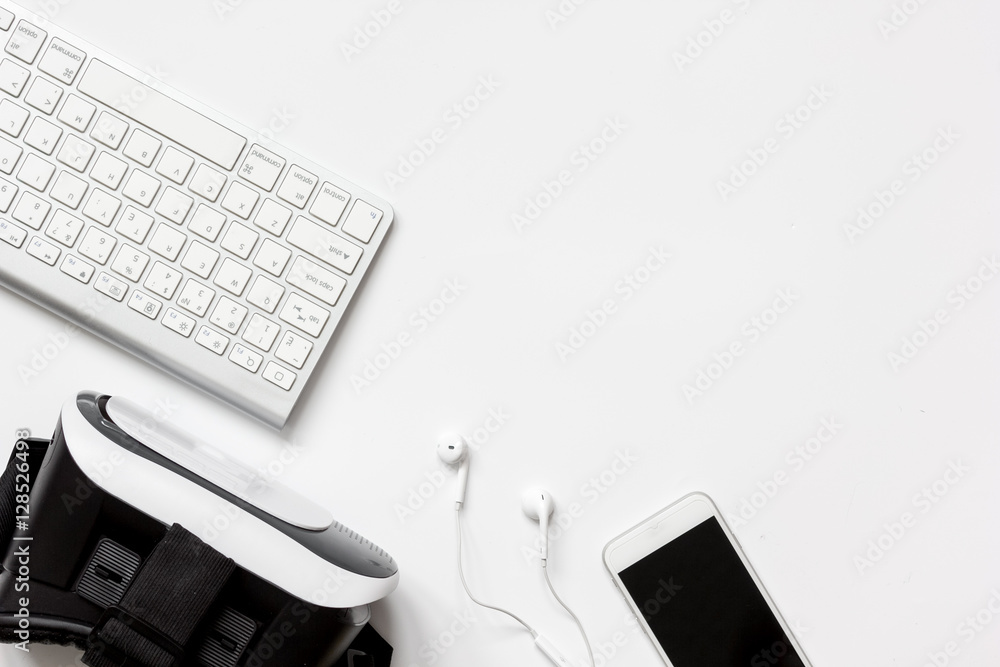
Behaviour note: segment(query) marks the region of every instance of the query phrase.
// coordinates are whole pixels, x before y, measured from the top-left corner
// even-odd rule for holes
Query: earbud
[[[541,561],[544,568],[547,558],[549,521],[554,511],[554,500],[551,494],[546,490],[538,488],[533,488],[525,491],[522,495],[522,508],[525,514],[531,519],[539,522],[541,533]]]
[[[454,433],[448,433],[441,437],[437,446],[438,457],[446,464],[459,466],[458,473],[456,503],[456,511],[464,505],[469,472],[469,449],[467,441],[461,435]]]

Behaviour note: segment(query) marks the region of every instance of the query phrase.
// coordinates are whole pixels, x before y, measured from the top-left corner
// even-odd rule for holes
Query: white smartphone
[[[612,540],[604,550],[604,560],[616,585],[620,588],[637,619],[669,667],[810,667],[810,663],[732,534],[714,503],[707,495],[693,492]]]

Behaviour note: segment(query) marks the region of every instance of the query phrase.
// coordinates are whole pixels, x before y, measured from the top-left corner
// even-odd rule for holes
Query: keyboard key
[[[293,292],[289,296],[279,316],[280,319],[315,337],[319,335],[329,316],[329,311]]]
[[[24,139],[25,143],[37,149],[46,155],[51,155],[63,131],[56,125],[47,121],[40,117],[36,117],[33,121],[26,134]]]
[[[22,152],[22,148],[4,139],[0,138],[0,171],[6,174],[11,174]]]
[[[255,225],[277,236],[281,236],[291,216],[291,211],[270,199],[266,199],[262,205],[254,221]]]
[[[152,163],[162,144],[160,140],[136,128],[133,132],[123,151],[126,156],[134,160],[145,167],[149,167]]]
[[[90,227],[84,237],[79,250],[82,255],[102,265],[106,263],[110,257],[117,243],[117,239],[115,237],[105,233],[94,227]]]
[[[57,38],[53,38],[46,49],[38,66],[40,70],[52,76],[67,85],[71,85],[86,58],[86,53],[68,44]]]
[[[146,267],[149,260],[149,256],[128,244],[123,244],[111,266],[112,271],[120,275],[133,282],[138,282]]]
[[[92,192],[83,210],[83,215],[106,227],[108,227],[114,219],[121,204],[120,200],[99,188],[95,188]],[[139,244],[143,241],[137,241]]]
[[[156,230],[149,242],[148,246],[150,250],[158,254],[171,261],[176,260],[187,238],[185,234],[173,228],[165,223],[161,223]]]
[[[310,214],[331,225],[336,225],[350,198],[349,194],[328,182],[324,182],[310,210]]]
[[[285,165],[285,159],[255,144],[251,148],[238,174],[243,178],[268,192],[272,189]]]
[[[80,133],[85,132],[96,110],[95,106],[75,95],[71,94],[67,99],[57,117],[62,122],[68,125]]]
[[[130,205],[126,207],[121,219],[116,227],[116,231],[122,235],[138,244],[143,243],[153,223],[154,217],[136,209]]]
[[[172,308],[168,308],[164,317],[161,321],[162,324],[173,331],[185,337],[189,337],[194,330],[196,321],[189,317]]]
[[[284,287],[262,276],[258,276],[255,280],[247,296],[247,301],[259,307],[263,310],[269,313],[273,313],[277,306],[284,292]]]
[[[25,191],[15,207],[12,216],[16,220],[36,230],[39,230],[51,208],[51,204],[29,192]]]
[[[33,62],[47,36],[45,31],[21,19],[18,24],[6,47],[6,52],[29,64]]]
[[[198,316],[204,316],[208,309],[215,294],[214,290],[192,279],[188,279],[178,299],[178,305],[192,313]]]
[[[276,276],[280,276],[284,269],[291,255],[291,251],[287,248],[269,239],[265,239],[260,250],[255,257],[253,262],[255,266],[263,269]]]
[[[316,184],[317,176],[293,164],[285,177],[277,193],[278,197],[290,203],[300,209],[304,207]]]
[[[211,242],[215,242],[224,224],[226,219],[225,215],[201,203],[187,227],[194,233],[202,237]]]
[[[106,272],[102,272],[95,283],[94,288],[119,302],[123,299],[128,290],[127,284],[115,278]]]
[[[313,343],[307,339],[291,331],[286,331],[274,353],[277,358],[290,364],[299,369],[302,368],[310,353],[313,348]]]
[[[299,287],[309,294],[318,298],[331,306],[335,305],[347,283],[343,278],[317,264],[299,256],[295,261],[286,279],[288,283]]]
[[[57,156],[58,161],[68,166],[81,173],[86,169],[96,149],[93,145],[74,135],[70,134],[66,139]]]
[[[106,152],[102,152],[96,161],[93,168],[90,173],[90,177],[112,190],[117,190],[126,171],[128,164]]]
[[[342,228],[344,232],[365,243],[370,241],[383,215],[382,211],[359,199],[354,204]]]
[[[68,247],[72,247],[75,243],[84,225],[83,221],[67,213],[59,208],[54,215],[49,225],[46,230],[46,236]]]
[[[221,204],[222,207],[245,220],[248,219],[260,195],[254,190],[237,181],[233,181],[230,186],[228,191]]]
[[[252,273],[252,270],[230,258],[225,259],[216,276],[214,283],[238,297],[244,291]]]
[[[28,254],[49,265],[55,265],[61,251],[55,246],[36,236],[31,239],[28,245],[27,250]]]
[[[191,271],[203,279],[207,279],[214,267],[219,257],[219,253],[198,241],[194,241],[191,245],[182,262],[182,267]]]
[[[50,181],[55,169],[54,165],[45,161],[33,154],[29,153],[22,165],[17,175],[17,179],[39,191],[44,191]]]
[[[62,95],[63,89],[57,85],[40,77],[35,77],[30,85],[24,101],[29,105],[50,116],[55,109]]]
[[[16,248],[20,248],[27,234],[25,230],[11,222],[0,219],[0,240],[12,245]]]
[[[196,340],[202,346],[218,355],[222,355],[228,346],[229,342],[229,338],[222,334],[213,330],[209,327],[203,325],[199,331]]]
[[[144,284],[144,286],[154,294],[168,300],[172,298],[182,278],[182,274],[179,271],[160,262],[155,262]]]
[[[249,256],[259,237],[258,233],[245,226],[235,222],[230,225],[228,230],[221,243],[222,247],[242,259],[246,259]]]
[[[258,314],[254,314],[242,336],[243,340],[266,352],[270,350],[280,330],[279,325],[269,320]]]
[[[245,318],[248,313],[248,308],[222,295],[210,319],[212,323],[233,334],[237,333]]]
[[[90,134],[93,139],[107,146],[113,150],[117,150],[128,129],[128,123],[121,119],[103,110]]]
[[[290,390],[297,377],[296,374],[289,370],[270,360],[265,367],[262,376],[267,380],[285,390]]]
[[[236,344],[229,356],[229,360],[252,373],[256,373],[257,369],[261,366],[263,360],[263,356],[252,351],[241,344]]]
[[[156,168],[156,172],[178,184],[183,184],[194,162],[193,158],[184,154],[172,147],[167,147]]]
[[[8,99],[3,99],[0,103],[0,130],[13,137],[19,136],[29,116],[29,112]]]
[[[193,192],[200,195],[211,202],[215,202],[219,195],[227,179],[225,175],[202,163],[197,169],[188,187]]]
[[[136,169],[133,169],[123,189],[122,194],[132,200],[146,207],[151,204],[160,187],[160,181],[149,175]]]
[[[363,252],[362,248],[355,245],[339,235],[310,221],[299,215],[288,234],[287,240],[289,244],[299,248],[323,262],[348,274],[353,272]]]
[[[95,267],[71,254],[67,254],[60,267],[61,272],[72,277],[85,284],[88,283],[95,270]]]
[[[5,58],[0,64],[0,89],[14,97],[18,97],[21,93],[25,84],[29,77],[29,70],[24,68],[10,60]]]
[[[77,86],[81,92],[113,108],[124,97],[138,101],[121,111],[134,120],[173,140],[227,170],[232,170],[247,143],[245,138],[177,101],[100,61],[95,59],[90,64]]]
[[[57,177],[55,182],[50,192],[52,198],[74,210],[78,208],[83,199],[88,187],[87,182],[65,171],[61,171]]]
[[[6,9],[0,9],[0,30],[5,31],[9,29],[13,22],[14,18],[14,14]]]
[[[156,206],[155,211],[169,220],[177,224],[182,224],[193,203],[193,199],[172,187],[168,187],[164,192]]]
[[[155,319],[159,312],[162,306],[161,302],[138,290],[134,290],[127,304],[129,308],[138,312],[151,319]]]
[[[18,190],[17,186],[2,179],[0,179],[0,212],[6,212],[9,208]]]

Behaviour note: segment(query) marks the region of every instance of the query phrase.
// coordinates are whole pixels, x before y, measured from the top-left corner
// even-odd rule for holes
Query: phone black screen
[[[675,667],[803,667],[803,663],[715,517],[707,520],[620,572],[620,578],[665,652]]]

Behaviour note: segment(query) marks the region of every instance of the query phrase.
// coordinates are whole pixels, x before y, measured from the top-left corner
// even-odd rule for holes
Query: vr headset
[[[325,509],[124,399],[84,391],[65,404],[52,439],[19,439],[0,480],[0,640],[26,650],[30,641],[74,646],[84,651],[83,662],[94,667],[291,667],[388,667],[392,649],[368,626],[369,604],[389,594],[398,585],[398,566],[384,550],[335,520]]]

